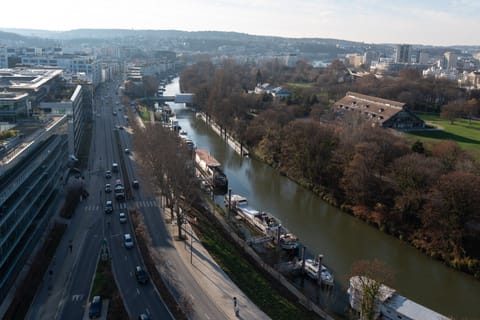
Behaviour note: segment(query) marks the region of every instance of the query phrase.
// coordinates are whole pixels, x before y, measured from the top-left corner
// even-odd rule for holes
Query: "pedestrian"
[[[235,314],[238,318],[239,316],[239,307],[238,302],[236,297],[233,297],[234,309]]]

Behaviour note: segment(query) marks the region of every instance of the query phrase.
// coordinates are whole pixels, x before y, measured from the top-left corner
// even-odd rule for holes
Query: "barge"
[[[212,187],[214,191],[222,191],[226,193],[228,186],[228,181],[227,177],[224,173],[220,163],[211,155],[206,150],[197,148],[195,151],[195,160],[197,171],[197,175],[205,180]]]

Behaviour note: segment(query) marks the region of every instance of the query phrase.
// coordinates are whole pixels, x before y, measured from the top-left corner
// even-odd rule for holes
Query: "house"
[[[400,130],[419,129],[425,127],[425,122],[419,118],[413,113],[408,110],[408,106],[404,103],[366,95],[354,92],[347,92],[346,96],[334,103],[334,109],[337,114],[341,116],[346,114],[348,112],[355,112],[362,115],[372,123],[373,126],[378,125],[385,128],[391,128]]]
[[[273,89],[275,89],[275,86],[268,83],[258,83],[254,90],[255,94],[270,94]]]
[[[277,87],[272,90],[271,89],[271,93],[275,100],[276,99],[285,99],[291,96],[291,92],[286,88],[281,87]]]
[[[254,93],[257,94],[268,94],[272,95],[275,99],[283,99],[287,98],[291,96],[291,92],[286,88],[279,86],[275,87],[275,86],[268,83],[259,83],[255,88]]]

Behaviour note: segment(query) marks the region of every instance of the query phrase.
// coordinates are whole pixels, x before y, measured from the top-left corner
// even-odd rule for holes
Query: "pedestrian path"
[[[173,241],[176,250],[186,266],[207,295],[212,303],[216,304],[217,308],[222,310],[227,319],[264,320],[270,319],[267,315],[254,304],[228,276],[220,267],[203,246],[198,238],[190,226],[186,226],[186,230],[192,235],[192,248],[183,241]],[[168,229],[173,239],[177,231],[177,226],[170,225]],[[169,210],[165,208],[164,214],[167,219],[170,214],[165,212]],[[195,300],[193,304],[195,307]]]

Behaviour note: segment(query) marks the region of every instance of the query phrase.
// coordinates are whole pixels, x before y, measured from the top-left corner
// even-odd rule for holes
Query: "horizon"
[[[50,38],[36,35],[35,33],[41,33],[45,32],[52,33],[57,33],[79,31],[83,30],[106,31],[169,31],[176,32],[197,33],[208,32],[229,33],[233,33],[256,37],[275,37],[287,39],[309,39],[336,40],[348,42],[363,43],[369,45],[390,45],[407,44],[413,46],[442,47],[480,47],[480,44],[468,44],[456,43],[449,45],[440,45],[420,43],[413,43],[381,42],[364,42],[355,40],[327,37],[292,37],[277,35],[271,35],[255,34],[237,31],[206,30],[194,30],[192,31],[176,29],[165,29],[131,28],[111,28],[107,27],[101,28],[102,27],[97,28],[85,27],[63,30],[40,29],[24,28],[18,28],[4,27],[0,26],[0,31],[18,34],[18,35],[48,39]],[[27,34],[28,31],[32,31],[32,34]],[[19,33],[15,33],[15,29],[19,31]]]
[[[172,3],[159,4],[152,0],[137,0],[132,7],[125,0],[115,2],[107,1],[99,3],[92,0],[85,0],[81,6],[75,7],[75,14],[70,14],[71,10],[62,0],[46,0],[40,3],[32,3],[19,14],[2,16],[2,28],[11,29],[24,29],[59,32],[81,29],[163,30],[173,30],[191,32],[215,31],[220,32],[233,32],[251,35],[288,38],[311,38],[334,39],[364,43],[377,44],[404,43],[418,45],[447,46],[479,46],[480,42],[476,30],[480,30],[480,20],[475,14],[480,11],[480,3],[473,0],[446,0],[436,1],[428,0],[422,2],[407,0],[399,4],[391,0],[380,1],[358,0],[352,2],[344,0],[297,0],[294,5],[285,0],[265,0],[253,3],[244,3],[238,0],[205,0],[201,2],[190,0],[178,0]],[[18,12],[17,5],[7,1],[1,8],[6,12]]]

